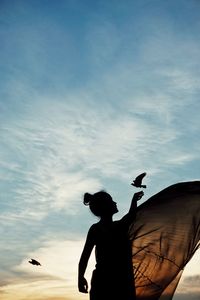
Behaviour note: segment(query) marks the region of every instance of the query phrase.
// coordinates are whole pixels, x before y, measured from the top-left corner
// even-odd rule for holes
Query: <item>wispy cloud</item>
[[[77,95],[65,95],[68,101],[63,101],[59,98],[54,100],[45,98],[40,105],[40,99],[35,98],[35,103],[31,104],[31,109],[17,122],[6,123],[2,132],[2,140],[5,141],[3,155],[7,165],[4,164],[5,181],[12,182],[17,174],[18,179],[14,193],[15,203],[19,201],[24,208],[23,212],[19,213],[3,214],[3,218],[12,219],[22,217],[31,219],[44,217],[51,210],[68,209],[68,213],[75,210],[75,199],[80,198],[86,190],[94,190],[102,187],[101,177],[107,177],[116,176],[122,180],[128,180],[132,169],[137,173],[144,169],[151,173],[159,172],[167,166],[176,166],[190,162],[196,158],[196,152],[188,153],[181,143],[180,147],[176,142],[183,133],[172,124],[165,128],[166,121],[159,118],[159,122],[150,118],[161,114],[168,115],[168,120],[172,119],[177,115],[171,111],[172,100],[165,101],[159,105],[148,102],[148,97],[139,99],[131,105],[131,100],[124,102],[124,107],[122,113],[116,113],[116,109],[111,104],[107,103],[105,108],[99,104],[94,104],[93,94],[83,92]],[[157,158],[149,160],[149,153],[152,157]],[[147,118],[144,118],[143,112],[146,113]]]
[[[17,300],[33,299],[40,300],[44,300],[48,298],[49,299],[62,300],[66,299],[69,300],[73,299],[77,299],[77,295],[73,294],[73,292],[68,290],[65,285],[65,281],[63,280],[51,280],[47,281],[43,280],[38,280],[36,281],[31,281],[27,282],[27,281],[20,283],[13,283],[4,287],[2,287],[0,292],[3,300],[11,300],[14,298]],[[65,296],[62,295],[67,295]]]

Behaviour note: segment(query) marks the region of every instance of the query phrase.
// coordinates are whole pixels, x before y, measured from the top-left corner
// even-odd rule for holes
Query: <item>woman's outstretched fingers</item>
[[[135,192],[134,197],[136,200],[137,201],[141,199],[143,197],[144,193],[145,192],[141,191],[136,193]]]

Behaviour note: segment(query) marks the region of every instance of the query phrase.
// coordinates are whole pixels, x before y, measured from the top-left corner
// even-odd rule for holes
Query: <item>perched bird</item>
[[[41,265],[37,260],[33,259],[32,259],[28,262],[31,264],[39,266],[40,265],[41,267]]]
[[[146,188],[146,185],[142,185],[142,181],[146,174],[146,173],[146,172],[139,175],[134,179],[136,180],[133,180],[133,183],[130,184],[132,185],[139,188]]]

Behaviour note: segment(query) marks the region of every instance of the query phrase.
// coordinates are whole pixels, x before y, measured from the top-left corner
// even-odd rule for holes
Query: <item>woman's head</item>
[[[107,192],[103,191],[100,191],[94,194],[85,193],[83,202],[85,205],[89,205],[90,209],[95,216],[101,217],[105,216],[112,215],[118,212],[116,202],[114,202],[111,196]]]

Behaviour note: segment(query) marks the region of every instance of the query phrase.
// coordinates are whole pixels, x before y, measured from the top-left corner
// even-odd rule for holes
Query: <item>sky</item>
[[[129,208],[131,197],[135,191],[130,184],[134,177],[142,172],[147,172],[144,200],[166,187],[177,182],[199,180],[200,122],[199,118],[200,104],[200,2],[196,0],[124,0],[83,0],[0,0],[0,144],[0,232],[1,236],[0,247],[0,294],[2,300],[48,300],[85,300],[89,297],[77,291],[77,266],[88,229],[97,220],[82,203],[84,193],[106,189],[118,203],[119,212],[114,219],[122,217]],[[174,300],[200,299],[200,249],[186,268],[175,295]],[[86,276],[89,282],[94,263],[92,255]],[[42,265],[37,267],[27,263],[30,258],[38,259]]]

